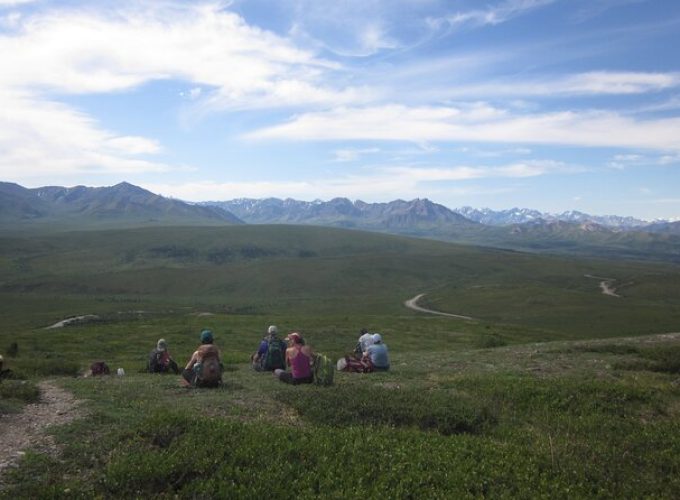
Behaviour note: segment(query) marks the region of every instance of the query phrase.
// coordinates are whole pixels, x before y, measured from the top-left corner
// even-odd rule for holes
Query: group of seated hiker
[[[365,373],[389,370],[390,365],[388,349],[382,338],[381,334],[377,333],[370,333],[365,328],[361,330],[359,338],[353,353],[339,359],[337,363],[337,370],[342,371]]]
[[[324,355],[316,356],[299,332],[292,332],[283,339],[279,338],[278,329],[275,325],[270,325],[257,350],[251,357],[251,365],[254,370],[260,372],[272,372],[275,377],[282,382],[294,385],[314,383],[314,367],[321,374],[324,370],[318,370],[319,363],[315,364],[315,358],[319,357],[330,364],[330,360]],[[201,332],[200,339],[201,343],[181,372],[183,383],[188,386],[197,387],[216,387],[221,384],[223,367],[219,348],[215,345],[212,331],[206,329]],[[390,366],[388,349],[379,333],[370,333],[363,328],[354,352],[337,361],[337,369],[343,371],[365,373],[388,370]],[[156,347],[149,355],[147,370],[153,373],[180,373],[179,367],[171,356],[165,339],[159,339]],[[332,364],[329,374],[325,374],[332,380]]]
[[[214,343],[214,337],[211,330],[205,329],[200,334],[200,345],[192,355],[189,361],[181,372],[184,385],[196,387],[216,387],[221,384],[223,367],[219,349]],[[180,373],[179,366],[171,356],[165,339],[159,339],[156,348],[151,351],[147,365],[147,371],[151,373]]]
[[[314,355],[310,347],[306,345],[302,336],[296,332],[290,333],[285,339],[281,340],[278,335],[278,328],[274,325],[270,325],[267,331],[267,335],[261,342],[257,350],[251,357],[251,363],[254,370],[259,371],[270,371],[282,382],[295,385],[313,382],[314,377],[312,368],[314,361]],[[286,371],[286,367],[290,367],[290,371]]]

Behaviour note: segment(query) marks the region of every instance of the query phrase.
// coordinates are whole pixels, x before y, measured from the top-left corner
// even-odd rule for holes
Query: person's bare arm
[[[196,361],[198,356],[198,351],[195,351],[184,369],[189,370],[192,368]]]

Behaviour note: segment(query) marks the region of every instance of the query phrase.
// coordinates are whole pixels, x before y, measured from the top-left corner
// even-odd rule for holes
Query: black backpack
[[[149,354],[148,367],[148,371],[151,373],[158,373],[166,371],[166,367],[161,363],[162,351],[155,349]]]
[[[279,339],[272,339],[268,341],[267,354],[266,352],[262,366],[263,370],[272,371],[276,369],[285,369],[285,358],[286,344]]]

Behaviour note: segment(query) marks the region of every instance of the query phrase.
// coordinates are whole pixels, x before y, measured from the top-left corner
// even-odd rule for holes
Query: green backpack
[[[326,386],[333,385],[333,381],[335,370],[335,366],[332,360],[324,354],[316,354],[313,364],[314,383],[317,385]]]
[[[281,369],[285,370],[286,366],[285,361],[286,344],[281,339],[271,339],[268,344],[267,352],[262,365],[263,370],[272,371],[276,369]]]

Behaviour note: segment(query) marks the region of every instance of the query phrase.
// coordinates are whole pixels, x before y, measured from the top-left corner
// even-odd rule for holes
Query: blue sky
[[[239,0],[216,2],[0,0],[0,179],[32,187],[47,185],[111,185],[125,180],[164,195],[192,201],[274,196],[310,200],[340,196],[374,202],[425,197],[453,208],[465,205],[502,209],[518,206],[554,212],[572,210],[646,218],[680,218],[680,15],[678,0],[360,0]]]

